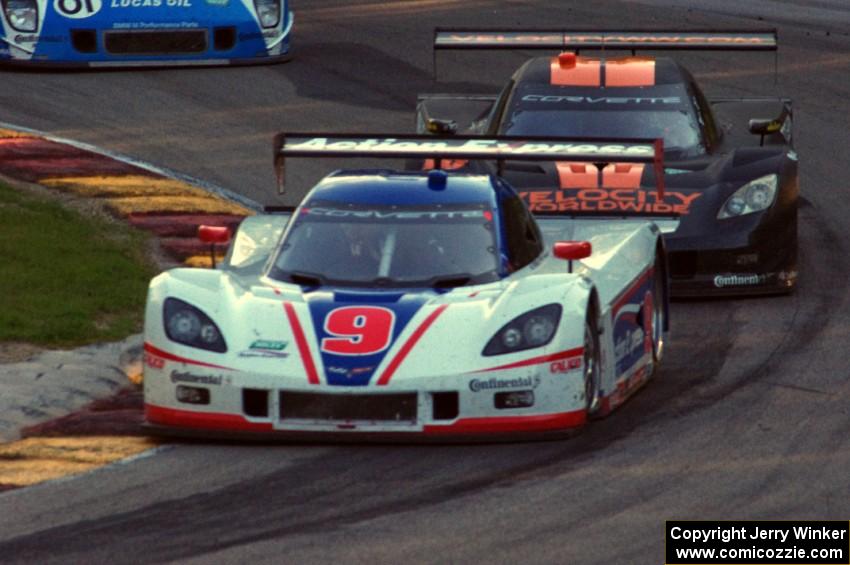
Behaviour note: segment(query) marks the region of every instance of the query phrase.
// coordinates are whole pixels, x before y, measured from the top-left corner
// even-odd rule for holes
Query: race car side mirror
[[[560,241],[553,244],[553,255],[557,258],[569,261],[568,272],[573,273],[573,261],[583,259],[589,257],[592,252],[592,247],[590,242],[586,241]]]
[[[457,133],[458,126],[456,121],[452,120],[446,120],[433,118],[429,118],[426,124],[428,133],[443,135],[453,135]]]
[[[749,132],[752,134],[761,136],[760,145],[764,145],[764,137],[769,134],[775,133],[781,130],[782,126],[782,122],[775,119],[751,119],[749,122]]]
[[[216,268],[215,251],[215,244],[227,244],[230,240],[230,230],[226,227],[202,225],[198,229],[198,237],[201,242],[206,243],[210,245],[210,255],[212,268]]]

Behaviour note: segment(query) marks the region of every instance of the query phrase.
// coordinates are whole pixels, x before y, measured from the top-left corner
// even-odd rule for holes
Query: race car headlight
[[[263,28],[273,28],[277,26],[280,20],[280,13],[281,11],[280,0],[254,0],[255,9],[261,24]]]
[[[499,330],[488,343],[484,349],[483,355],[490,356],[516,352],[543,346],[549,343],[555,334],[561,315],[562,309],[559,304],[549,304],[528,312],[514,319]]]
[[[37,31],[38,19],[38,10],[36,0],[3,0],[3,7],[6,18],[11,27],[20,32],[33,32]]]
[[[164,323],[166,335],[173,341],[189,346],[216,352],[222,353],[227,351],[227,347],[219,329],[211,319],[199,309],[181,300],[173,298],[167,298],[164,304]]]
[[[739,189],[730,197],[726,201],[719,211],[717,218],[722,219],[730,218],[744,215],[764,210],[771,206],[775,199],[777,190],[778,177],[775,173],[754,180],[746,184]]]

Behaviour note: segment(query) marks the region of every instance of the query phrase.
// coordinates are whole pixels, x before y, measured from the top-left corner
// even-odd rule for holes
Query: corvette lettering
[[[690,194],[666,191],[663,199],[659,199],[657,192],[644,190],[592,188],[593,189],[533,191],[519,193],[532,212],[625,212],[629,213],[686,215],[690,213],[690,208],[694,201],[701,197],[701,193]]]
[[[661,105],[677,105],[681,104],[681,98],[676,96],[666,97],[608,97],[574,96],[538,95],[530,94],[523,97],[521,101],[530,102],[557,103],[590,104],[592,105],[607,104],[638,104]]]
[[[655,152],[654,146],[649,144],[613,144],[601,145],[585,143],[504,142],[491,139],[477,139],[450,141],[431,141],[401,140],[394,138],[355,140],[332,140],[328,138],[313,138],[299,143],[288,144],[283,148],[282,153],[304,151],[334,153],[358,152],[363,153],[396,152],[429,155],[436,150],[448,154],[480,154],[484,156],[539,154],[548,155],[622,155],[644,157],[653,157]]]

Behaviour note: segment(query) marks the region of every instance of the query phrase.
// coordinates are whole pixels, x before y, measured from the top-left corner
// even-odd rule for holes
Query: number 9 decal
[[[380,307],[348,306],[335,309],[328,313],[324,322],[324,331],[333,336],[322,339],[320,348],[324,352],[339,355],[361,356],[378,353],[388,348],[391,342],[395,319],[394,311]]]
[[[54,0],[54,10],[64,17],[74,19],[82,19],[90,17],[98,13],[102,6],[102,0]]]

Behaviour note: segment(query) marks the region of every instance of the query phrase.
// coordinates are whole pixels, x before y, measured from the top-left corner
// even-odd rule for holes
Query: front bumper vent
[[[204,53],[207,49],[207,30],[167,30],[145,31],[108,31],[104,33],[104,40],[105,48],[108,53],[120,55],[191,54]]]
[[[334,394],[281,391],[280,399],[280,420],[300,420],[346,422],[359,421],[382,422],[416,422],[418,406],[417,393],[357,394]]]

